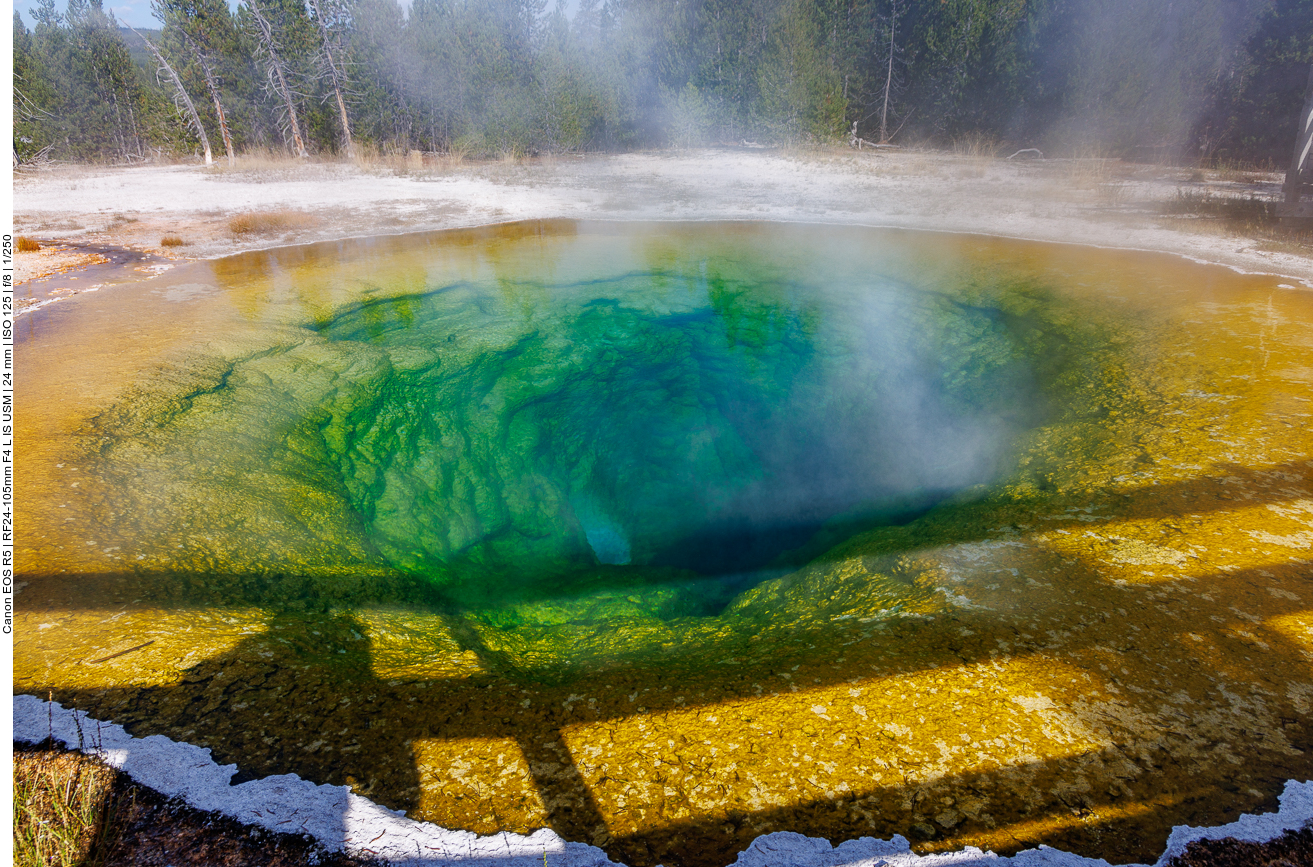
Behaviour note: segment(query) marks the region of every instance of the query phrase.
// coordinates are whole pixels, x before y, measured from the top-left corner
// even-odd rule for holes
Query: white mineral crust
[[[209,750],[160,736],[133,738],[119,725],[97,721],[86,714],[26,694],[14,696],[14,741],[37,744],[49,737],[67,747],[94,754],[143,785],[205,811],[213,811],[270,831],[308,835],[328,850],[381,859],[399,866],[477,861],[477,867],[537,867],[547,861],[548,867],[617,867],[602,850],[586,844],[567,842],[547,828],[526,836],[504,832],[486,837],[416,821],[352,793],[346,787],[314,784],[293,775],[281,775],[230,785],[238,766],[215,764]],[[957,852],[920,855],[911,852],[908,840],[898,834],[889,841],[866,837],[836,845],[789,831],[758,836],[737,858],[732,867],[922,867],[978,865],[1025,867],[1111,867],[1105,860],[1086,858],[1043,846],[1008,857],[970,847]],[[1261,843],[1313,821],[1313,782],[1289,781],[1281,797],[1279,812],[1244,816],[1232,824],[1211,828],[1175,827],[1155,867],[1163,867],[1193,840],[1230,838]]]

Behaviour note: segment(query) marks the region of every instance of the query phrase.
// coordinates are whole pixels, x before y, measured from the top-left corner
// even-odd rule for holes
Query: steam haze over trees
[[[438,151],[486,156],[743,142],[778,144],[845,140],[853,131],[868,141],[946,144],[969,137],[1055,153],[1092,152],[1146,159],[1242,161],[1285,165],[1313,55],[1313,0],[581,0],[572,16],[542,0],[414,0],[406,10],[394,0],[243,0],[234,13],[224,0],[153,0],[159,30],[121,28],[96,0],[70,0],[65,11],[39,0],[31,29],[14,13],[14,148],[18,159],[128,160],[201,155],[206,140],[216,159],[252,148],[344,157],[361,147],[381,152]]]

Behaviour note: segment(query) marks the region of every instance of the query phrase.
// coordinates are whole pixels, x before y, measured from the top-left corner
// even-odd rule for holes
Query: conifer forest
[[[47,160],[126,162],[226,158],[252,150],[327,158],[420,151],[487,157],[748,143],[775,146],[848,141],[939,146],[981,141],[994,148],[1035,147],[1053,155],[1090,153],[1144,160],[1285,166],[1313,57],[1313,0],[585,0],[569,9],[537,0],[267,0],[241,0],[235,11],[223,0],[153,0],[156,30],[124,27],[95,0],[70,0],[65,12],[42,0],[31,28],[14,12],[14,156],[17,163]]]

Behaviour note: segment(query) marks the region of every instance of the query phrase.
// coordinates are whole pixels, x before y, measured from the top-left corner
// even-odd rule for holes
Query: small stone
[[[960,814],[956,810],[948,809],[934,817],[935,821],[944,828],[949,829],[953,828],[960,822],[961,818]]]

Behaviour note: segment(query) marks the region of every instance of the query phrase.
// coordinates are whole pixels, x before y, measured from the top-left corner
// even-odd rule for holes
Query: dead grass
[[[367,144],[356,145],[354,163],[357,168],[367,172],[384,172],[405,173],[409,171],[409,152],[399,153],[381,150],[375,146]]]
[[[1128,184],[1117,181],[1110,181],[1096,185],[1094,192],[1097,203],[1103,206],[1113,208],[1119,208],[1129,203],[1131,196],[1132,187]]]
[[[160,246],[170,248],[185,246],[189,245],[183,238],[175,234],[170,234],[161,238],[160,242]]]
[[[16,752],[14,756],[14,829],[15,863],[20,866],[87,867],[104,862],[94,856],[94,850],[103,848],[113,815],[110,798],[116,772],[99,761],[81,753],[45,750],[37,752]]]
[[[226,159],[216,159],[216,164],[205,171],[225,181],[263,183],[284,181],[327,180],[340,176],[342,171],[351,165],[346,159],[330,154],[301,158],[285,150],[255,148],[237,155],[235,165],[229,166]]]
[[[1180,187],[1172,199],[1164,204],[1163,210],[1166,215],[1215,218],[1247,226],[1259,226],[1276,221],[1275,202],[1256,196],[1238,196],[1220,195],[1210,191],[1200,191]]]
[[[1276,213],[1277,202],[1274,198],[1251,194],[1240,196],[1182,188],[1162,206],[1162,214],[1176,228],[1251,239],[1257,249],[1307,256],[1313,247],[1313,229],[1282,224]]]
[[[222,814],[202,812],[136,783],[91,756],[51,747],[49,742],[34,747],[14,745],[14,831],[16,867],[227,867],[381,867],[381,863],[327,850],[305,836],[274,833],[244,825]]]
[[[1272,166],[1230,161],[1216,161],[1193,171],[1190,179],[1194,181],[1205,180],[1246,185],[1269,183],[1281,183],[1284,178],[1284,172],[1276,170]]]
[[[264,148],[255,148],[236,155],[235,165],[229,166],[226,159],[216,158],[214,169],[222,173],[234,173],[240,175],[266,173],[282,173],[296,170],[306,165],[311,161],[296,156],[284,150],[275,150]]]
[[[1067,180],[1069,185],[1078,190],[1096,191],[1102,186],[1114,181],[1117,176],[1116,170],[1119,160],[1095,154],[1084,154],[1067,161]]]
[[[17,252],[38,252],[41,248],[40,243],[35,239],[25,236],[18,236],[16,240],[16,248]]]
[[[859,152],[851,150],[845,145],[842,151],[836,150],[836,159],[860,172],[886,177],[931,178],[954,177],[960,175],[963,161],[959,159],[945,157],[943,153],[928,149],[910,146],[901,146],[896,149],[865,149]],[[986,167],[994,161],[989,158],[979,158]]]
[[[1309,256],[1313,249],[1313,231],[1303,231],[1288,229],[1284,229],[1275,234],[1280,237],[1261,238],[1254,241],[1253,248],[1264,252],[1279,253],[1303,256]]]
[[[220,160],[209,170],[226,181],[261,183],[312,179],[326,182],[358,172],[399,177],[427,177],[448,173],[466,160],[468,154],[458,149],[450,153],[381,149],[369,143],[356,143],[354,156],[349,159],[343,155],[325,154],[301,159],[283,150],[253,149],[238,155],[234,166],[229,166],[225,160]]]
[[[450,152],[438,152],[413,150],[403,151],[387,151],[368,145],[357,145],[354,165],[362,171],[400,176],[429,176],[448,173],[464,164],[469,158],[468,148],[454,146]]]
[[[255,235],[267,235],[310,228],[318,222],[315,217],[307,213],[290,209],[262,212],[249,212],[237,215],[231,218],[228,223],[229,230],[236,236]]]
[[[996,161],[1002,146],[998,140],[984,134],[973,134],[953,141],[953,152],[960,160],[957,173],[959,177],[980,178],[985,176],[990,168]]]
[[[994,159],[998,156],[1001,149],[1001,143],[992,136],[976,133],[955,140],[953,144],[953,151],[956,155],[965,157]]]
[[[1050,176],[1056,181],[1058,193],[1073,202],[1092,202],[1106,208],[1119,209],[1130,203],[1137,171],[1135,166],[1115,157],[1111,157],[1094,150],[1078,151],[1075,156],[1051,161],[1049,165]]]

